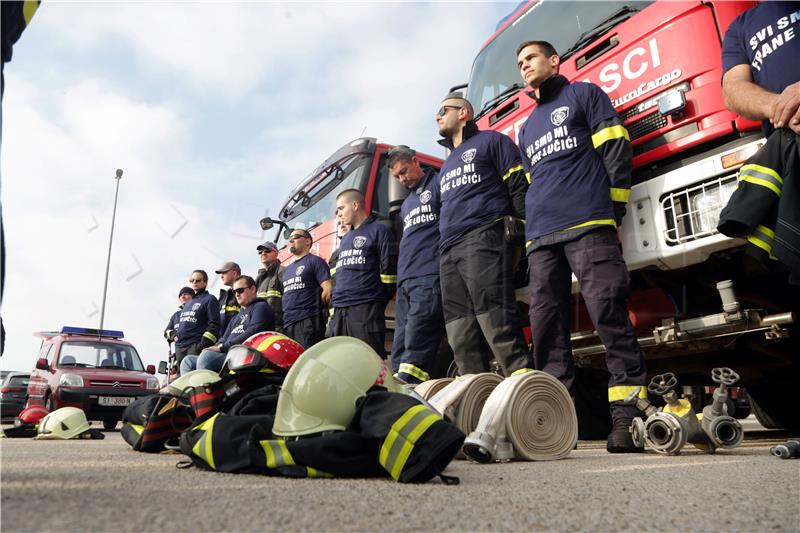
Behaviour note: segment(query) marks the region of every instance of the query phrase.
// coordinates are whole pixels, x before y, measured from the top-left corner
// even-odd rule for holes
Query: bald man
[[[490,369],[489,360],[493,356],[499,364],[504,375],[509,376],[532,370],[531,355],[523,336],[515,299],[512,277],[513,249],[507,241],[503,219],[509,216],[524,219],[524,201],[528,185],[518,149],[508,136],[492,131],[479,131],[475,122],[472,105],[458,93],[451,93],[443,101],[435,118],[442,138],[439,143],[451,150],[437,178],[440,191],[440,281],[447,337],[461,374],[486,372]]]
[[[397,279],[396,270],[397,251],[394,237],[388,228],[376,221],[375,217],[367,215],[363,194],[358,189],[348,189],[338,194],[336,201],[336,215],[339,223],[353,228],[341,239],[336,266],[331,270],[337,275],[332,300],[334,312],[328,325],[326,336],[350,336],[358,338],[369,344],[382,359],[386,359],[385,342],[385,307],[394,294]]]

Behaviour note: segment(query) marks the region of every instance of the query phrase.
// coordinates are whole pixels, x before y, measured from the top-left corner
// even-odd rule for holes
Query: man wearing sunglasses
[[[241,269],[237,263],[228,261],[214,272],[220,275],[221,280],[226,287],[230,287],[230,289],[221,288],[218,299],[220,306],[220,330],[225,331],[231,319],[237,315],[240,310],[240,307],[235,297],[232,286],[234,282],[241,274]]]
[[[437,177],[440,194],[440,280],[447,337],[461,374],[486,372],[490,369],[486,345],[499,364],[504,375],[509,376],[530,370],[532,366],[531,355],[523,336],[515,299],[512,275],[513,251],[505,236],[504,218],[511,215],[524,219],[524,200],[528,185],[522,166],[518,149],[508,136],[492,131],[479,131],[475,122],[472,105],[458,93],[451,93],[444,100],[435,118],[443,138],[438,142],[451,151]]]
[[[436,173],[432,168],[427,172],[421,167],[414,150],[406,146],[397,146],[388,152],[387,166],[390,174],[411,192],[402,204],[400,213],[403,224],[403,231],[399,246],[398,263],[398,285],[395,310],[395,324],[391,360],[395,376],[406,383],[417,384],[428,380],[435,365],[444,328],[439,277],[439,191],[435,183]]]
[[[190,286],[194,292],[193,298],[184,304],[175,333],[176,349],[175,353],[178,364],[189,354],[195,355],[216,342],[220,333],[219,320],[219,307],[218,300],[206,290],[208,278],[207,273],[203,270],[194,270],[189,278]]]
[[[396,283],[396,247],[393,234],[390,229],[376,220],[374,216],[367,216],[363,194],[358,189],[348,189],[339,193],[336,199],[336,213],[338,221],[353,228],[340,240],[340,251],[335,268],[336,284],[332,299],[334,310],[325,336],[350,336],[361,339],[370,345],[382,359],[386,359],[385,342],[385,307],[393,295]]]
[[[307,349],[324,338],[325,328],[325,305],[329,304],[331,293],[331,284],[329,267],[321,258],[309,252],[313,241],[312,236],[306,229],[292,229],[289,240],[289,249],[294,257],[294,262],[284,268],[282,273],[283,295],[284,333]]]
[[[257,249],[262,267],[258,272],[256,277],[257,293],[259,298],[265,299],[272,309],[275,319],[275,330],[279,332],[283,332],[283,313],[282,304],[283,288],[281,280],[281,271],[280,262],[278,259],[278,250],[276,245],[270,241],[266,241],[257,247]]]
[[[199,356],[190,355],[184,358],[180,365],[180,374],[183,375],[195,369],[206,369],[218,372],[222,367],[228,350],[233,346],[241,343],[251,336],[260,332],[273,330],[275,325],[272,310],[265,300],[258,298],[255,280],[249,276],[239,276],[233,284],[233,291],[240,308],[239,312],[230,322],[225,332],[216,344],[202,351]]]

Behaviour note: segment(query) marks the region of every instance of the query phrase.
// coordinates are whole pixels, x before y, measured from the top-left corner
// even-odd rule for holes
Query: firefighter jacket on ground
[[[340,242],[339,253],[335,267],[336,283],[332,300],[333,308],[343,308],[373,302],[387,302],[393,296],[397,280],[396,269],[397,250],[394,237],[391,230],[371,216],[364,221],[361,225],[347,233]]]
[[[241,308],[236,299],[235,294],[232,288],[228,289],[221,289],[220,294],[218,298],[220,311],[220,331],[225,331],[227,328],[230,322],[239,312]]]
[[[186,347],[199,342],[204,348],[210,346],[217,342],[220,333],[219,314],[219,305],[217,299],[205,290],[205,289],[198,290],[193,298],[183,305],[178,325],[176,329],[177,347]]]
[[[30,22],[40,4],[40,0],[28,0],[24,1],[5,1],[0,3],[2,6],[2,12],[0,15],[0,21],[2,24],[2,30],[0,38],[2,42],[2,63],[10,62],[12,58],[13,46],[20,37],[22,33]]]
[[[281,281],[281,277],[282,269],[277,261],[266,268],[259,269],[255,280],[257,288],[257,296],[266,300],[272,309],[275,320],[275,327],[276,331],[283,332],[283,312],[282,307],[283,285]]]
[[[401,207],[401,217],[403,225],[402,236],[400,240],[397,273],[399,285],[405,279],[439,274],[439,253],[438,249],[439,239],[439,191],[436,180],[436,172],[430,169],[417,186],[404,201]]]
[[[518,149],[508,136],[494,131],[479,131],[474,121],[468,121],[462,131],[462,144],[454,148],[451,139],[442,139],[437,142],[452,151],[444,163],[436,180],[440,189],[440,250],[443,251],[450,247],[469,231],[509,215],[525,219],[525,197],[528,187],[528,182],[521,163]]]
[[[541,85],[537,104],[518,135],[522,160],[530,179],[530,185],[526,198],[526,246],[528,252],[541,246],[571,240],[589,231],[604,226],[617,227],[625,213],[625,208],[630,192],[632,165],[632,150],[628,134],[607,95],[595,84],[582,82],[571,83],[562,75],[554,75]]]
[[[727,236],[746,238],[751,252],[768,264],[777,260],[790,269],[790,283],[800,286],[800,137],[787,128],[781,128],[773,133],[764,147],[747,161],[740,169],[738,187],[721,213],[718,230]]]
[[[183,306],[181,305],[179,309],[172,315],[165,329],[164,334],[165,339],[170,343],[174,339],[182,310]]]
[[[282,275],[283,290],[284,326],[286,327],[309,318],[318,316],[324,312],[324,305],[321,298],[322,294],[321,284],[330,279],[330,269],[326,262],[318,256],[309,253],[284,268]]]
[[[181,449],[196,466],[221,472],[247,472],[298,478],[313,477],[346,477],[351,478],[390,477],[401,482],[424,482],[441,473],[456,455],[466,437],[462,432],[412,397],[404,394],[387,392],[377,386],[359,402],[354,418],[346,430],[294,440],[277,439],[270,431],[274,417],[268,414],[244,416],[230,416],[218,414],[193,427],[181,435]]]
[[[218,342],[222,347],[222,351],[228,351],[233,345],[240,344],[253,335],[260,332],[269,331],[273,331],[275,326],[274,316],[271,308],[265,300],[260,298],[257,298],[248,305],[242,308],[238,313],[229,323],[225,332]]]

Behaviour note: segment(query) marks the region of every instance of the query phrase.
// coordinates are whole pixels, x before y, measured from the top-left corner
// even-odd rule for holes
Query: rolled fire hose
[[[482,463],[514,459],[523,460],[554,460],[563,458],[569,454],[577,443],[578,427],[574,404],[567,390],[559,380],[543,372],[532,371],[507,378],[495,388],[486,402],[476,428],[465,440],[463,451],[468,457]]]
[[[454,380],[452,378],[442,378],[425,381],[414,388],[414,392],[420,396],[425,400],[429,400],[438,392]]]
[[[429,404],[440,413],[450,419],[465,435],[469,435],[477,425],[485,403],[496,386],[504,380],[501,375],[488,373],[472,374],[458,377],[435,393],[429,400]],[[462,459],[466,458],[460,451],[455,458]]]

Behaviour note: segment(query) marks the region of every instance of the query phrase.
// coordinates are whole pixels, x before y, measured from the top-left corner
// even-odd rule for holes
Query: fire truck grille
[[[666,117],[657,112],[648,115],[642,118],[629,123],[625,126],[629,133],[630,139],[632,141],[666,126],[667,122]],[[626,120],[624,116],[622,120]]]
[[[135,388],[141,388],[141,383],[133,381],[121,381],[99,380],[90,380],[90,386],[94,387],[115,388],[126,388],[130,389]]]
[[[661,204],[666,223],[665,238],[667,245],[674,246],[717,234],[717,227],[721,210],[724,208],[736,188],[737,182],[737,173],[734,173],[716,177],[706,181],[669,193],[662,198]]]

